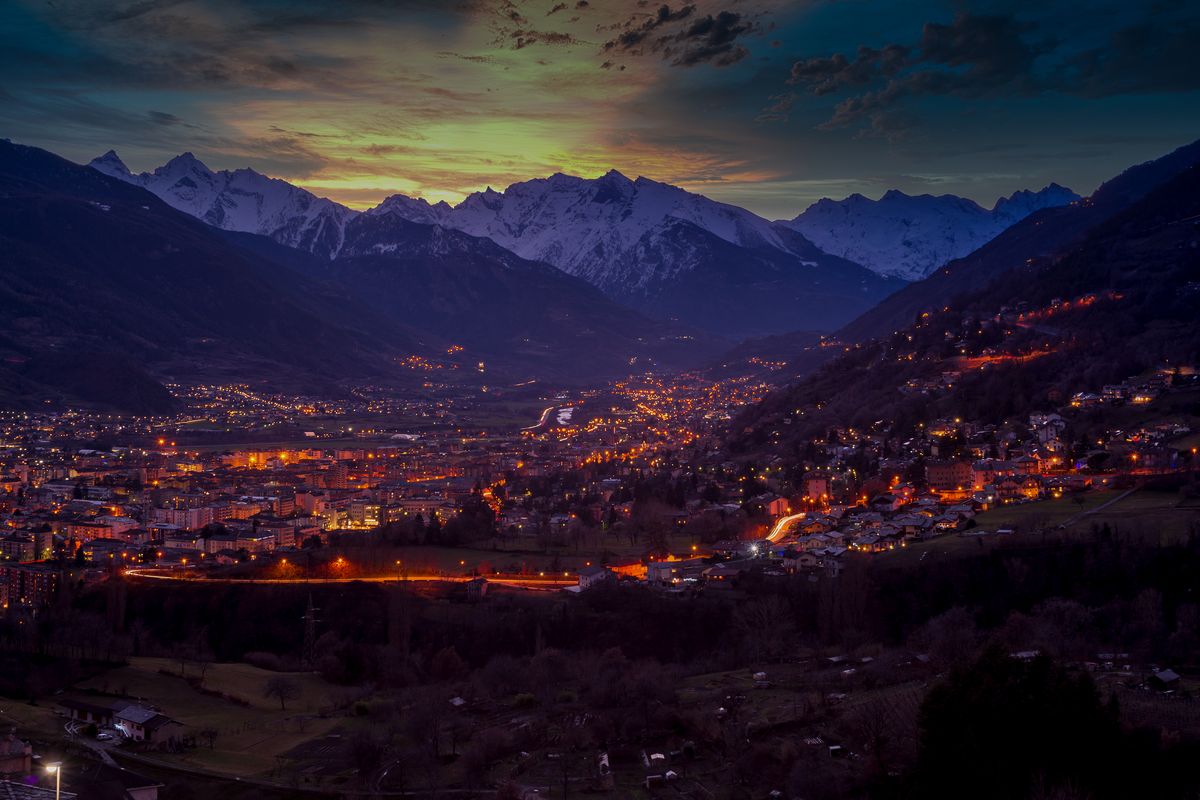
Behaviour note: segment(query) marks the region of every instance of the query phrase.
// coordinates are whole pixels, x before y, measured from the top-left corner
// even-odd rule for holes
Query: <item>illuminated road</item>
[[[559,406],[552,406],[543,410],[543,411],[539,420],[535,425],[520,429],[523,431],[531,431],[548,425],[550,416]]]
[[[395,575],[333,578],[213,578],[201,576],[189,569],[143,568],[128,568],[124,574],[129,577],[166,581],[197,583],[262,585],[341,584],[360,582],[373,583],[430,582],[463,583],[473,580],[473,576],[451,576],[435,574],[410,574],[399,580]],[[578,580],[569,576],[483,576],[490,583],[532,590],[547,590],[558,589],[576,584]]]
[[[787,528],[791,523],[804,518],[806,514],[803,512],[786,516],[781,518],[776,522],[771,531],[767,536],[767,540],[774,543],[779,541],[785,534]]]

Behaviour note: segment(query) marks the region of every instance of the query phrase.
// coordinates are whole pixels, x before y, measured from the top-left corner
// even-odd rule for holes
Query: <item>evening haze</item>
[[[103,2],[9,2],[0,13],[0,34],[8,44],[0,56],[0,128],[15,141],[45,147],[83,163],[113,146],[134,171],[153,169],[182,151],[192,151],[212,169],[251,167],[356,208],[370,207],[394,192],[455,203],[471,192],[562,172],[593,178],[612,169],[675,184],[771,218],[792,217],[816,199],[860,193],[876,198],[892,187],[909,193],[958,194],[990,207],[998,196],[1056,181],[1085,194],[1127,165],[1150,159],[1193,139],[1200,119],[1199,12],[1188,2],[1078,3],[932,2],[709,2],[681,3],[473,0],[457,3],[155,1]]]

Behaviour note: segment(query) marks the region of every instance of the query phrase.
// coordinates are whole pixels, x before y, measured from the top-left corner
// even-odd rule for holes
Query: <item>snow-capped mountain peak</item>
[[[451,210],[441,212],[436,219],[443,224],[490,239],[528,259],[545,261],[606,289],[619,280],[622,290],[630,290],[631,271],[616,265],[629,260],[645,236],[661,235],[673,220],[686,221],[733,244],[751,248],[768,247],[786,251],[786,246],[773,224],[745,210],[642,177],[631,179],[614,168],[594,180],[557,172],[545,178],[515,183],[501,193],[491,188],[471,194]],[[411,213],[414,221],[429,221],[427,209],[409,201],[391,204],[394,210]]]
[[[1034,212],[1046,208],[1067,205],[1080,199],[1079,195],[1071,190],[1056,183],[1051,183],[1039,191],[1019,190],[1007,197],[999,198],[993,208],[993,215],[1006,219],[1011,219],[1011,224],[1016,222]]]
[[[128,168],[122,160],[114,150],[111,149],[102,155],[92,160],[89,164],[91,167],[107,175],[121,179],[127,179],[131,174]]]
[[[192,153],[188,151],[172,158],[162,166],[154,170],[155,175],[177,175],[192,172],[199,172],[211,174],[211,170]]]
[[[877,201],[856,193],[840,201],[821,199],[785,225],[801,233],[823,250],[863,265],[880,274],[918,281],[953,259],[969,254],[1021,219],[1043,208],[1065,205],[1079,198],[1075,193],[1054,183],[1037,192],[1021,190],[1006,198],[1000,198],[990,211],[972,200],[952,195],[909,195],[895,189],[889,190]]]
[[[112,150],[89,163],[92,167],[106,174],[147,189],[175,208],[221,229],[266,235],[283,244],[308,250],[327,257],[334,256],[342,244],[345,222],[358,213],[279,179],[271,178],[248,168],[213,171],[191,152],[182,153],[150,172],[132,173]]]

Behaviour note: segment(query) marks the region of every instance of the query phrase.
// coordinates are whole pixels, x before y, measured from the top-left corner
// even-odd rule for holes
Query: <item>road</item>
[[[532,431],[547,426],[549,422],[550,416],[558,407],[557,405],[544,409],[538,421],[535,425],[520,429],[523,431]]]
[[[771,531],[767,536],[767,540],[774,543],[779,541],[786,533],[787,527],[793,522],[805,518],[806,514],[803,512],[782,517],[776,522]]]
[[[428,582],[463,583],[472,580],[474,576],[452,576],[437,574],[410,574],[399,580],[395,575],[334,578],[237,578],[203,577],[195,571],[152,567],[136,567],[125,570],[126,577],[166,581],[198,583],[263,585],[343,584],[359,582],[373,583]],[[531,590],[554,590],[577,584],[577,579],[569,576],[539,576],[485,576],[489,583]]]

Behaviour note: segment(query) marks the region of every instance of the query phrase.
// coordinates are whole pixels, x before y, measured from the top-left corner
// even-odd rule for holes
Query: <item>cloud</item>
[[[1126,93],[1153,92],[1188,92],[1200,90],[1200,14],[1184,18],[1155,13],[1149,19],[1117,29],[1104,46],[1088,49],[1069,60],[1066,72],[1068,79],[1076,82],[1077,91],[1087,96],[1100,97]]]
[[[634,27],[630,27],[640,18],[638,16],[625,21],[626,30],[615,38],[607,42],[603,46],[605,50],[618,50],[629,51],[640,45],[655,31],[671,23],[687,19],[695,10],[695,5],[686,5],[674,10],[668,4],[662,4],[656,12]]]
[[[513,49],[519,50],[536,44],[549,45],[570,45],[578,43],[573,35],[565,32],[541,31],[530,29],[518,29],[509,33]]]
[[[171,113],[154,110],[152,110],[147,113],[152,122],[159,125],[174,125],[182,123],[182,119]]]
[[[856,56],[852,61],[841,53],[825,58],[817,57],[794,62],[788,83],[807,85],[814,95],[823,95],[836,92],[845,88],[866,85],[881,76],[891,77],[910,64],[910,48],[900,45],[888,45],[878,50],[864,46],[860,47]]]
[[[753,29],[753,25],[743,19],[742,15],[729,11],[723,11],[714,16],[710,15],[695,21],[685,30],[676,35],[675,42],[683,42],[681,51],[673,53],[670,49],[664,51],[675,65],[686,66],[709,62],[717,66],[728,66],[744,58],[748,53],[746,48],[736,43],[737,38]]]
[[[626,20],[621,33],[604,43],[603,50],[607,52],[621,52],[637,56],[653,53],[674,66],[689,67],[704,63],[720,67],[732,65],[748,56],[748,49],[736,41],[741,37],[756,30],[756,24],[742,14],[728,10],[697,17],[695,5],[685,5],[674,9],[664,3],[651,15],[636,15]]]
[[[1200,50],[1194,46],[1200,34],[1200,21],[1193,17],[1151,13],[1145,20],[1114,30],[1102,45],[1072,52],[1065,37],[1044,33],[1037,24],[1010,14],[973,14],[962,11],[950,23],[926,22],[917,42],[891,43],[878,48],[862,46],[851,56],[842,53],[799,59],[792,64],[788,83],[805,89],[814,96],[843,95],[821,128],[830,129],[862,124],[864,131],[892,137],[912,124],[897,108],[907,99],[928,96],[986,97],[1021,96],[1052,92],[1094,97],[1133,92],[1194,91],[1200,89]],[[786,119],[786,113],[768,106],[759,119]]]

